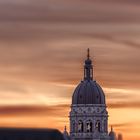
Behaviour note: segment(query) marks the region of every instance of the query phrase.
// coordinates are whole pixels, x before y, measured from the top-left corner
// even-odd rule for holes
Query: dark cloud
[[[119,40],[117,37],[116,38],[114,34],[96,34],[92,33],[90,34],[85,34],[85,38],[87,36],[95,39],[96,37],[98,39],[107,41],[112,42],[116,44],[120,44],[130,47],[138,49],[140,49],[140,43],[137,43],[130,40],[121,38]]]
[[[69,22],[77,21],[78,22],[86,22],[84,21],[91,22],[106,22],[111,21],[109,22],[128,21],[139,21],[138,15],[139,17],[139,9],[138,11],[139,6],[137,1],[137,5],[131,2],[123,1],[124,2],[119,1],[119,2],[104,0],[106,1],[100,1],[94,0],[94,2],[92,1],[87,1],[81,0],[83,1],[65,0],[58,0],[60,1],[55,0],[51,0],[43,1],[45,0],[35,1],[30,0],[28,1],[21,0],[18,2],[13,0],[11,1],[6,0],[1,2],[0,8],[1,10],[0,14],[1,20],[10,21],[8,20],[19,21],[39,21],[44,22],[49,21],[54,22],[58,21]],[[115,3],[115,7],[113,6]]]
[[[69,110],[69,105],[65,105],[49,106],[36,106],[38,105],[34,106],[30,105],[31,106],[26,105],[24,106],[1,106],[0,109],[0,114],[1,118],[3,116],[16,116],[14,115],[19,116],[33,116],[35,115],[40,116],[44,115],[43,116],[45,115],[46,117],[53,116],[53,118],[56,114],[56,118],[58,114],[60,118],[61,117],[63,116],[64,117],[66,112]]]

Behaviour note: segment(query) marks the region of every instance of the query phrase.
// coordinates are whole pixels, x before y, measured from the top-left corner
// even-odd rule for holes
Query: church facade
[[[115,133],[112,128],[110,134],[108,131],[108,115],[106,103],[105,99],[105,95],[102,89],[98,83],[94,80],[92,59],[90,59],[89,48],[88,50],[87,59],[85,60],[84,69],[84,75],[83,79],[80,83],[76,88],[73,94],[71,107],[70,116],[69,114],[70,122],[70,134],[66,133],[66,129],[64,134],[67,134],[67,139],[74,140],[115,140],[117,139],[115,135]],[[65,138],[66,140],[66,135]]]

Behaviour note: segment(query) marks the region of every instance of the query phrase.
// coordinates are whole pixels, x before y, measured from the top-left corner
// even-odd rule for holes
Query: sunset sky
[[[94,65],[94,79],[102,86],[106,96],[106,101],[108,106],[109,118],[109,125],[113,125],[116,132],[123,134],[124,140],[140,140],[140,0],[0,0],[0,127],[30,127],[57,128],[62,131],[65,125],[69,126],[69,121],[68,117],[70,109],[71,97],[76,86],[83,79],[83,63],[86,56],[87,47],[91,49],[91,55]]]

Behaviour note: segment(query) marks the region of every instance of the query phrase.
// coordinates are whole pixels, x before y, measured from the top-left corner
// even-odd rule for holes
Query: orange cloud
[[[62,117],[62,116],[64,117],[66,113],[69,109],[70,106],[68,105],[63,105],[45,106],[25,105],[20,105],[18,106],[0,106],[0,116],[16,116],[14,115],[19,116],[31,116],[38,115],[36,116],[44,115],[42,116],[47,115],[49,118],[49,116],[53,116],[58,115],[56,116]]]
[[[140,102],[132,101],[133,102],[130,101],[128,102],[120,102],[112,103],[108,103],[108,107],[111,108],[136,108],[140,109]]]

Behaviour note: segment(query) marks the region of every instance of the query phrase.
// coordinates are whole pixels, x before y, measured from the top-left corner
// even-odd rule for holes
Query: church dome
[[[84,80],[82,81],[81,82],[76,88],[73,94],[72,101],[73,106],[75,104],[105,104],[105,96],[103,91],[99,84],[95,81],[93,79],[93,69],[92,62],[89,57],[90,57],[89,54],[89,48],[88,51],[87,60],[85,61],[84,72]]]
[[[89,80],[83,80],[85,81],[81,81],[81,82],[76,88],[73,95],[72,104],[105,104],[105,97],[104,93],[102,89],[96,81],[91,81],[93,80],[87,81]]]

